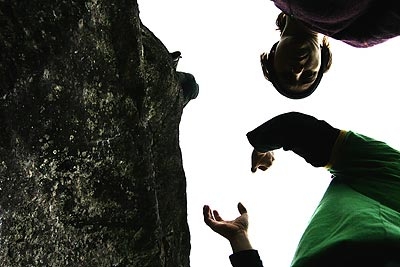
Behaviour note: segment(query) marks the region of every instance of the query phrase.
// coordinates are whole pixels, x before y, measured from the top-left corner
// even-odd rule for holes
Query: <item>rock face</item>
[[[14,1],[0,0],[0,168],[0,266],[163,266],[189,266],[190,239],[187,222],[186,185],[179,145],[179,127],[183,102],[174,68],[167,49],[140,21],[137,1],[131,0],[68,0],[22,0]]]

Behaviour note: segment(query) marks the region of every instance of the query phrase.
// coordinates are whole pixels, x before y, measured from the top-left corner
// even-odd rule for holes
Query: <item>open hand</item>
[[[240,203],[238,203],[238,208],[240,216],[233,220],[223,220],[219,214],[216,210],[212,211],[209,206],[205,205],[203,209],[204,222],[214,231],[229,240],[229,241],[234,252],[252,249],[251,245],[249,241],[247,233],[248,227],[248,216],[246,208]]]

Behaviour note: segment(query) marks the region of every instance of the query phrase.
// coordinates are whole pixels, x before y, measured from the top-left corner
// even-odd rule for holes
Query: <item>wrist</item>
[[[237,234],[233,237],[229,239],[232,249],[234,253],[237,252],[245,250],[249,250],[253,249],[249,240],[247,233],[247,232],[244,232],[244,231]]]

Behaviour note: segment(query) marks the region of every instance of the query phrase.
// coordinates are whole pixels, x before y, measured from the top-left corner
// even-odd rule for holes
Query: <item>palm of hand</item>
[[[246,211],[244,207],[240,204],[241,206],[239,210],[243,207],[243,209],[240,216],[233,220],[227,221],[229,220],[223,220],[219,214],[216,210],[212,211],[208,206],[204,206],[203,210],[204,220],[205,222],[211,229],[229,240],[233,239],[237,235],[242,233],[246,233],[248,228],[248,216]]]

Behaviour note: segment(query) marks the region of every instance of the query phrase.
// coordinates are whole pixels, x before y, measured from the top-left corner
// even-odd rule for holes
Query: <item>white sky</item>
[[[246,133],[272,117],[285,112],[294,111],[306,113],[325,120],[335,127],[358,132],[386,142],[396,148],[400,148],[400,135],[398,95],[399,89],[400,37],[371,48],[357,49],[330,38],[333,61],[331,69],[324,76],[319,87],[312,96],[302,100],[289,100],[277,93],[270,83],[263,78],[258,56],[279,39],[279,33],[276,29],[275,20],[280,11],[268,0],[239,1],[235,0],[139,0],[140,15],[143,23],[163,42],[170,52],[178,50],[183,52],[177,70],[193,73],[200,87],[199,96],[188,104],[184,110],[180,127],[180,142],[187,181],[188,219],[191,235],[191,267],[210,266],[231,267],[228,256],[232,253],[228,241],[213,232],[203,223],[202,208],[205,203],[219,211],[224,219],[234,219],[238,214],[236,205],[239,200],[247,207],[250,218],[249,234],[254,248],[258,250],[265,266],[288,267],[290,263],[299,239],[330,180],[330,174],[322,168],[316,169],[291,152],[276,151],[274,165],[266,172],[259,171],[253,175],[250,171],[250,159],[252,148],[246,139]]]

